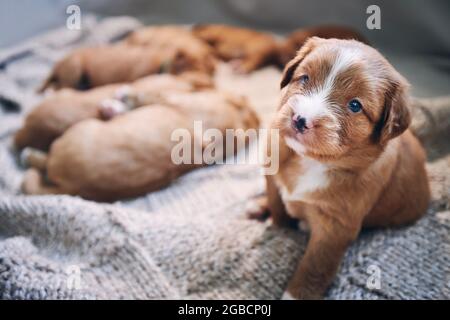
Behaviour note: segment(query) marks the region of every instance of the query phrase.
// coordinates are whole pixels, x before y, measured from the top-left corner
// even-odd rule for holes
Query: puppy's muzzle
[[[310,128],[310,127],[306,118],[301,116],[297,114],[293,116],[292,121],[292,125],[297,132],[303,133]]]

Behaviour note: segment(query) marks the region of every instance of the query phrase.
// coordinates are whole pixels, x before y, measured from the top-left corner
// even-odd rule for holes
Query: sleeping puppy
[[[216,128],[225,136],[225,129],[242,129],[257,128],[258,124],[257,116],[244,100],[235,99],[216,91],[207,91],[202,96],[201,92],[192,93],[194,98],[184,93],[169,105],[155,104],[139,108],[106,122],[95,119],[88,119],[73,126],[52,144],[48,156],[32,157],[31,165],[36,168],[28,170],[23,183],[23,191],[28,194],[62,194],[79,195],[84,198],[99,201],[111,201],[143,195],[166,186],[177,177],[188,171],[206,164],[175,164],[171,157],[174,146],[180,142],[172,142],[171,135],[177,129],[184,128],[190,131],[191,146],[194,139],[199,139],[192,128],[194,120],[203,121],[203,129]],[[228,154],[219,154],[225,158]],[[44,173],[48,179],[44,181]],[[198,141],[200,147],[204,146]]]
[[[158,48],[162,48],[178,44],[179,39],[183,39],[181,42],[185,41],[190,38],[190,41],[202,47],[204,44],[191,34],[188,28],[182,26],[176,25],[161,25],[159,26],[149,26],[138,29],[130,33],[124,40],[125,43],[132,45],[145,45],[154,46]],[[205,48],[208,49],[207,45]]]
[[[268,34],[248,29],[224,25],[195,25],[192,30],[193,34],[212,46],[217,57],[225,61],[231,61],[234,65],[236,71],[243,73],[248,73],[262,67],[275,61],[277,54],[277,43],[274,37]]]
[[[200,71],[210,75],[214,72],[216,60],[214,56],[213,51],[210,46],[193,35],[188,28],[181,26],[167,25],[161,26],[152,26],[141,28],[133,32],[123,40],[125,44],[135,46],[145,46],[157,50],[167,50],[180,51],[184,53],[184,57],[180,57],[173,62],[179,64],[178,69],[188,68],[181,65],[186,64],[193,70]]]
[[[135,46],[146,46],[163,50],[168,48],[179,49],[184,49],[192,54],[197,56],[200,60],[205,60],[211,63],[211,72],[213,72],[215,59],[213,51],[209,45],[192,34],[189,28],[181,26],[171,25],[165,25],[161,26],[150,26],[138,29],[134,31],[123,40],[124,44]]]
[[[289,61],[295,57],[297,52],[304,44],[308,38],[315,36],[327,39],[331,38],[351,40],[352,39],[360,41],[364,43],[368,43],[366,39],[359,33],[355,30],[347,27],[330,25],[323,25],[314,27],[301,29],[292,32],[283,43],[279,45],[279,63],[281,67],[284,67]]]
[[[209,88],[213,86],[212,79],[207,75],[199,73],[185,73],[178,76],[166,74],[148,76],[129,84],[113,84],[96,88],[86,91],[79,91],[71,89],[63,89],[46,98],[26,116],[24,126],[15,134],[14,143],[18,150],[29,147],[46,151],[54,140],[65,132],[72,125],[88,118],[109,118],[108,113],[116,113],[118,110],[111,110],[106,108],[99,113],[99,109],[102,103],[110,108],[121,107],[120,100],[129,90],[137,94],[151,94],[156,95],[168,90],[175,91],[193,91],[199,89]],[[115,102],[111,107],[111,101]]]
[[[184,72],[193,71],[211,74],[212,70],[209,62],[181,47],[152,48],[151,46],[132,46],[124,44],[84,48],[75,50],[56,64],[47,79],[38,92],[42,92],[49,88],[57,89],[66,88],[71,88],[79,90],[84,90],[108,84],[130,82],[148,75],[162,73],[180,74]]]
[[[410,122],[406,81],[378,51],[355,40],[345,40],[313,38],[306,42],[297,55],[285,68],[281,84],[283,97],[271,127],[280,132],[279,151],[280,157],[279,170],[275,175],[267,176],[267,197],[258,199],[259,208],[248,213],[253,216],[262,215],[265,210],[269,210],[274,223],[278,225],[290,225],[293,219],[301,219],[308,224],[311,234],[306,250],[283,296],[287,299],[306,299],[321,298],[333,280],[346,249],[358,235],[362,227],[397,226],[414,222],[426,212],[430,195],[425,165],[425,154],[423,148],[407,128]]]

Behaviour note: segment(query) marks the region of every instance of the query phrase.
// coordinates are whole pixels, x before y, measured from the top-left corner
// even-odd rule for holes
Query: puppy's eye
[[[305,75],[300,76],[299,81],[299,83],[303,85],[307,83],[308,83],[309,79],[309,76],[305,74]]]
[[[352,99],[348,104],[349,109],[354,113],[357,113],[361,111],[362,109],[362,104],[356,99]]]

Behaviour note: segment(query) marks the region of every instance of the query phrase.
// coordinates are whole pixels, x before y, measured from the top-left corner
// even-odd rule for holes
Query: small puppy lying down
[[[282,298],[308,299],[322,297],[333,280],[346,249],[358,235],[362,227],[397,226],[414,222],[426,212],[430,195],[425,165],[425,153],[418,141],[409,131],[410,115],[408,109],[407,82],[375,49],[354,40],[346,40],[311,38],[285,68],[281,84],[283,97],[271,127],[280,131],[279,151],[280,157],[279,171],[275,175],[267,176],[267,196],[257,200],[257,206],[248,213],[253,217],[263,217],[267,209],[276,225],[290,224],[294,218],[304,220],[310,228],[310,238],[306,250]]]
[[[189,28],[181,26],[171,25],[163,25],[161,26],[152,26],[141,28],[132,32],[130,35],[125,38],[123,42],[126,44],[134,46],[145,46],[150,47],[156,50],[179,50],[185,53],[186,62],[191,64],[192,69],[204,72],[211,75],[214,72],[216,60],[213,51],[209,45],[192,34]]]
[[[65,132],[72,125],[85,119],[92,118],[98,118],[105,115],[99,113],[99,107],[101,103],[107,99],[111,99],[116,98],[121,99],[127,91],[131,90],[138,94],[158,94],[167,90],[176,91],[193,91],[197,89],[209,88],[213,86],[211,78],[207,75],[196,73],[185,73],[178,76],[168,74],[154,75],[148,76],[138,80],[128,85],[122,84],[113,84],[96,88],[86,91],[79,91],[71,89],[63,89],[47,97],[27,115],[24,125],[15,135],[15,145],[19,150],[25,147],[30,147],[46,151],[54,140]]]
[[[158,73],[166,73],[179,74],[190,71],[200,72],[208,74],[213,72],[214,66],[210,59],[196,53],[192,53],[186,48],[179,46],[156,47],[148,46],[133,46],[121,43],[115,45],[92,47],[77,49],[68,55],[56,64],[47,79],[38,91],[42,92],[49,88],[59,89],[64,88],[72,88],[80,90],[84,90],[108,84],[126,82],[130,82],[145,76]]]
[[[150,46],[155,49],[165,49],[170,48],[179,49],[183,49],[190,53],[193,56],[198,56],[199,60],[204,60],[211,63],[211,67],[213,72],[215,62],[213,50],[209,45],[194,35],[189,28],[181,26],[171,25],[165,25],[161,26],[150,26],[138,29],[134,31],[124,39],[124,43],[135,46]]]
[[[207,25],[198,25],[193,27],[192,31],[194,35],[210,44],[212,46],[217,57],[225,61],[231,61],[234,65],[237,71],[244,73],[248,73],[276,61],[277,55],[277,43],[275,38],[269,34],[248,29],[224,25],[205,24]]]
[[[193,128],[194,120],[203,121],[203,129],[216,128],[224,134],[226,129],[239,129],[257,128],[259,123],[256,115],[243,99],[239,99],[219,92],[210,90],[202,92],[171,94],[172,103],[167,105],[159,104],[144,106],[114,118],[106,122],[95,119],[88,119],[73,126],[52,144],[47,157],[34,157],[32,152],[28,162],[36,168],[27,170],[23,184],[23,191],[28,194],[64,194],[79,195],[83,198],[100,201],[112,201],[142,195],[166,186],[176,178],[186,172],[205,164],[175,164],[171,158],[172,148],[180,142],[171,141],[171,134],[176,130],[182,128],[189,130],[192,144],[194,139],[200,139],[194,136]]]
[[[367,40],[359,33],[355,30],[347,27],[330,25],[323,25],[314,27],[299,29],[291,33],[287,37],[279,46],[279,64],[284,67],[289,61],[295,57],[297,52],[304,44],[308,38],[315,36],[327,39],[332,38],[348,40],[352,39],[367,43]]]

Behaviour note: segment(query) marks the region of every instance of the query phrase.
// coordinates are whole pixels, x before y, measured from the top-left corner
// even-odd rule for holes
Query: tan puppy
[[[279,47],[279,60],[280,66],[284,67],[290,60],[294,58],[297,52],[304,44],[308,38],[315,36],[327,39],[331,38],[352,40],[353,39],[366,43],[368,43],[366,39],[359,33],[355,30],[347,27],[330,25],[322,25],[320,26],[300,29],[295,31],[288,35],[286,39]]]
[[[276,60],[277,52],[277,43],[274,37],[265,33],[243,28],[223,25],[198,25],[193,27],[193,34],[210,44],[214,49],[216,56],[225,61],[232,61],[235,65],[236,70],[243,73],[248,73],[266,65],[272,63]]]
[[[191,42],[200,47],[204,46],[207,51],[208,47],[203,45],[204,43],[191,34],[187,27],[176,25],[161,25],[159,26],[149,26],[137,29],[129,34],[124,40],[127,44],[134,45],[146,45],[153,46],[156,48],[165,48],[184,43]]]
[[[40,89],[41,92],[49,88],[59,89],[64,88],[71,88],[83,90],[114,83],[130,82],[145,76],[158,73],[165,73],[180,74],[184,72],[193,71],[211,74],[213,70],[210,61],[201,56],[192,53],[187,49],[180,46],[164,47],[166,48],[147,46],[132,46],[123,43],[115,45],[77,49],[57,63],[49,76]]]
[[[171,134],[177,129],[184,128],[189,130],[191,139],[199,139],[193,135],[193,120],[203,121],[203,129],[216,128],[224,134],[226,129],[240,129],[257,128],[258,120],[256,115],[244,100],[235,99],[216,91],[206,91],[193,93],[180,93],[178,97],[171,92],[172,102],[169,106],[157,104],[143,107],[114,118],[107,122],[91,119],[83,121],[73,126],[52,144],[48,157],[41,160],[37,167],[44,167],[49,181],[45,182],[41,173],[34,169],[27,172],[23,185],[24,192],[28,194],[65,193],[99,201],[112,201],[142,195],[166,186],[181,174],[204,164],[175,164],[170,157],[176,142],[171,141]]]
[[[307,222],[311,231],[309,242],[305,253],[287,288],[284,298],[306,299],[322,297],[333,280],[345,251],[351,242],[356,239],[362,227],[396,226],[413,222],[426,212],[430,196],[425,164],[425,153],[418,141],[407,129],[410,122],[407,95],[407,81],[374,49],[357,41],[311,38],[302,48],[294,59],[286,66],[281,84],[283,88],[281,102],[272,127],[280,130],[280,171],[275,175],[267,177],[267,198],[259,199],[260,209],[249,213],[254,215],[268,208],[275,224],[283,225],[288,224],[294,219],[301,219]]]
[[[26,147],[30,147],[46,151],[52,142],[66,131],[71,126],[83,120],[90,118],[108,118],[99,112],[99,108],[102,102],[106,102],[105,99],[121,99],[127,92],[131,90],[136,94],[151,94],[156,95],[168,90],[175,91],[193,91],[198,89],[209,88],[213,86],[212,79],[207,75],[195,73],[184,73],[183,75],[177,76],[168,74],[148,76],[128,85],[124,84],[114,84],[96,88],[86,91],[79,91],[71,89],[63,89],[46,98],[27,115],[24,125],[15,135],[15,146],[19,149]]]
[[[163,50],[179,51],[185,54],[174,61],[178,69],[186,69],[193,70],[210,74],[214,72],[216,60],[212,50],[208,45],[193,35],[188,28],[180,26],[170,25],[165,25],[161,26],[152,26],[139,29],[131,33],[123,42],[129,45],[150,47],[156,50]]]

